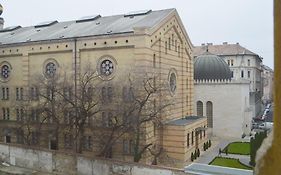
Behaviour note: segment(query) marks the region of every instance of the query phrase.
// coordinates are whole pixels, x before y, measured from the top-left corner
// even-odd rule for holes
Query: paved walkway
[[[202,153],[204,154],[201,154],[199,158],[198,158],[193,162],[205,164],[209,164],[217,155],[218,157],[219,149],[219,148],[223,149],[226,146],[231,142],[232,142],[232,140],[228,140],[224,139],[223,140],[219,138],[214,137],[210,140],[212,141],[212,146],[206,151]]]
[[[220,147],[222,151],[229,143],[236,141],[248,141],[248,139],[225,139],[214,137],[210,140],[212,141],[212,146],[206,151],[201,154],[199,158],[198,158],[193,162],[205,164],[209,164],[214,158],[218,156]],[[242,163],[249,166],[250,156],[244,155],[231,154],[225,155],[227,154],[223,153],[222,152],[221,157],[225,157],[239,159],[241,163]]]

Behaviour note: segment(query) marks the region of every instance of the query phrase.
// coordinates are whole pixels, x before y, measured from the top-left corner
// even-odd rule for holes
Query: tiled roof
[[[199,46],[195,46],[193,54],[196,56],[203,54],[207,49],[208,47],[208,51],[213,54],[220,56],[221,55],[239,55],[243,54],[250,55],[255,55],[259,56],[257,54],[243,47],[239,44],[238,43],[236,44],[230,44],[214,45],[210,45],[208,44]]]
[[[176,10],[174,9],[164,9],[166,10],[150,11],[141,11],[133,13],[119,15],[109,16],[102,17],[98,15],[77,20],[62,22],[52,21],[39,24],[34,26],[26,27],[22,27],[18,26],[7,28],[3,30],[0,30],[0,45],[8,44],[23,43],[37,41],[43,41],[63,39],[80,37],[95,36],[132,33],[134,32],[134,28],[139,27],[144,27],[151,28],[159,23],[166,17],[170,14]]]

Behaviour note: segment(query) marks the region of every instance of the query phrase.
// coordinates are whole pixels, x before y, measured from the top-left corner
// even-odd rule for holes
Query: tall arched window
[[[209,128],[213,128],[213,105],[211,101],[208,101],[206,104],[206,108],[207,122]]]
[[[197,101],[197,116],[203,116],[203,105],[202,101]]]

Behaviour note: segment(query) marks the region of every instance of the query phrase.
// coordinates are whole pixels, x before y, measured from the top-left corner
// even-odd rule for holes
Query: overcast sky
[[[215,44],[220,44],[225,41],[229,43],[234,43],[238,42],[243,46],[264,58],[263,63],[272,68],[273,66],[273,0],[110,0],[45,0],[0,0],[4,10],[2,17],[5,19],[5,27],[17,25],[25,26],[34,25],[40,22],[54,20],[63,21],[76,19],[85,16],[96,14],[103,16],[118,14],[123,14],[132,11],[147,9],[157,10],[159,9],[176,8],[181,18],[191,40],[194,45],[201,45],[201,43],[211,42]]]

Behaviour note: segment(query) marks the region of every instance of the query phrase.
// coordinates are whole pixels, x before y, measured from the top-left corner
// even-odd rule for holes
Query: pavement
[[[239,139],[235,138],[231,139],[232,138],[223,139],[225,138],[211,137],[212,145],[207,151],[203,152],[201,152],[200,157],[193,162],[205,164],[209,164],[215,157],[219,156],[219,149],[223,150],[229,143],[237,141],[249,141],[249,139]],[[224,157],[231,158],[239,159],[240,162],[246,165],[250,166],[249,164],[250,160],[250,156],[248,155],[229,154],[227,155],[224,153],[223,152],[220,156],[220,157]]]
[[[228,139],[221,139],[216,137],[212,137],[211,142],[212,140],[212,145],[209,149],[199,155],[201,156],[194,161],[194,162],[199,163],[205,164],[209,164],[217,155],[218,157],[219,149],[219,148],[223,149],[226,146],[232,141]]]

